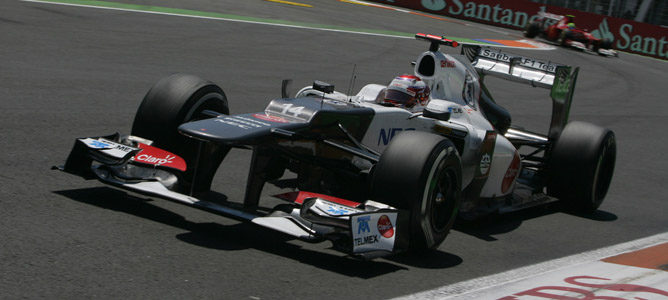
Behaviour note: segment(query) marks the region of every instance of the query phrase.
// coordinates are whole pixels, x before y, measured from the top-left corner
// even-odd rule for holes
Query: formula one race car
[[[191,75],[176,74],[161,80],[149,90],[137,111],[130,136],[121,136],[117,134],[76,139],[65,165],[57,169],[89,179],[96,179],[113,187],[151,198],[161,198],[263,226],[311,242],[329,240],[339,250],[357,257],[371,258],[408,250],[419,251],[438,247],[446,237],[457,217],[470,219],[492,213],[503,213],[560,199],[571,209],[586,212],[595,211],[604,199],[613,174],[616,146],[613,132],[588,123],[567,121],[578,69],[468,45],[462,46],[462,55],[449,55],[438,51],[441,45],[457,47],[457,42],[438,36],[417,34],[416,38],[428,41],[431,47],[416,59],[413,75],[400,76],[399,81],[413,82],[404,86],[367,84],[354,96],[334,91],[334,86],[318,81],[289,98],[284,84],[283,97],[271,100],[263,112],[229,115],[226,96],[219,86]],[[509,113],[495,103],[483,82],[484,76],[493,76],[550,89],[553,109],[549,133],[544,135],[512,127]],[[244,199],[212,199],[211,182],[218,167],[231,148],[250,149],[252,154]],[[287,201],[270,209],[260,208],[261,191],[266,183],[292,182],[290,191],[276,196]],[[414,97],[422,87],[422,103],[409,109],[398,104],[396,88],[404,88]],[[520,147],[531,149],[521,155]]]
[[[565,16],[542,12],[538,12],[539,18],[532,22],[528,23],[524,31],[524,36],[530,38],[541,37],[545,39],[559,44],[566,47],[570,47],[584,51],[590,51],[605,56],[618,56],[616,51],[612,49],[612,41],[608,39],[601,39],[596,37],[586,30],[575,27],[574,20],[574,16],[570,15]]]

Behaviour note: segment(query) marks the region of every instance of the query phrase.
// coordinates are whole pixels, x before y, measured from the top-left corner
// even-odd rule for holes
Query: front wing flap
[[[141,149],[125,145],[118,143],[121,136],[117,133],[112,135],[76,139],[73,148],[68,157],[65,164],[61,169],[66,172],[80,176],[86,179],[92,179],[96,178],[95,174],[92,172],[91,167],[93,160],[103,164],[112,166],[125,164],[137,153],[142,150]]]

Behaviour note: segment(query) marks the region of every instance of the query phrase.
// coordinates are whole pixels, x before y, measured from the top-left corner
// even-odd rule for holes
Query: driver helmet
[[[430,90],[426,83],[416,76],[410,75],[402,75],[394,78],[387,87],[379,99],[380,103],[408,109],[424,107],[429,101]]]
[[[573,29],[575,28],[575,24],[574,22],[575,16],[573,15],[567,15],[565,16],[566,22],[568,24],[566,24],[569,29]]]

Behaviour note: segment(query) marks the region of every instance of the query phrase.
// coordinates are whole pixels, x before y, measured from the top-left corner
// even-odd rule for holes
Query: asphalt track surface
[[[139,200],[91,181],[49,170],[50,166],[63,163],[76,137],[129,132],[135,111],[146,90],[161,77],[177,72],[192,73],[216,82],[227,92],[232,113],[261,111],[271,98],[280,96],[280,80],[291,77],[299,87],[318,79],[336,84],[339,90],[346,91],[354,64],[357,71],[356,87],[369,82],[386,83],[395,75],[412,71],[409,64],[428,45],[414,40],[88,8],[5,0],[0,3],[0,148],[0,298],[214,298],[237,299],[333,298],[372,299],[400,296],[668,231],[668,204],[666,200],[668,107],[667,62],[622,53],[619,58],[608,58],[562,49],[518,53],[581,67],[571,119],[584,120],[614,129],[618,140],[617,166],[610,193],[598,212],[589,216],[572,215],[550,205],[470,224],[458,224],[438,250],[420,257],[400,256],[368,262],[356,261],[329,249],[329,243],[307,244],[266,230],[168,202]],[[477,38],[510,38],[520,33],[480,25],[471,26],[331,0],[300,1],[314,6],[310,8],[260,1],[128,1],[132,3],[358,28],[435,33]],[[547,90],[489,80],[494,97],[513,114],[513,123],[537,131],[546,131],[551,107]],[[216,189],[231,199],[241,199],[250,153],[234,150],[215,179]]]

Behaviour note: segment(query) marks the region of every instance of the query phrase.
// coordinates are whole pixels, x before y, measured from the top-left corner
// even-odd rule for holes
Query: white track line
[[[473,279],[414,294],[398,297],[393,299],[451,299],[459,297],[485,289],[533,277],[542,274],[560,269],[568,268],[577,265],[599,260],[608,257],[645,248],[668,241],[668,232],[644,238],[570,256],[528,266],[488,276]]]
[[[318,27],[312,27],[303,25],[285,24],[268,22],[245,20],[241,19],[241,15],[239,19],[220,17],[215,17],[163,12],[143,10],[139,9],[121,8],[91,5],[69,3],[34,0],[19,0],[23,2],[28,2],[46,4],[77,7],[102,9],[107,10],[122,11],[149,14],[184,17],[199,19],[216,20],[243,23],[263,25],[279,27],[294,28],[321,31],[344,33],[372,36],[407,39],[414,39],[414,36],[404,36],[392,34],[388,34],[360,31],[341,29],[324,28]],[[470,43],[460,42],[460,44],[471,44],[497,48],[509,48],[531,50],[554,50],[554,47],[540,48],[532,48],[501,45],[478,43]],[[478,28],[494,31],[496,30],[485,28]],[[465,24],[467,26],[471,25]]]
[[[141,10],[136,9],[120,8],[90,5],[55,2],[35,0],[21,0],[19,1],[47,4],[79,7],[103,9],[109,10],[133,12],[140,13],[160,15],[175,16],[202,19],[216,20],[233,22],[255,24],[282,27],[305,29],[322,31],[346,33],[375,36],[408,39],[414,39],[414,37],[377,33],[358,31],[338,29],[323,28],[300,25],[285,24],[235,19],[220,17],[211,17],[185,14],[161,12]]]

